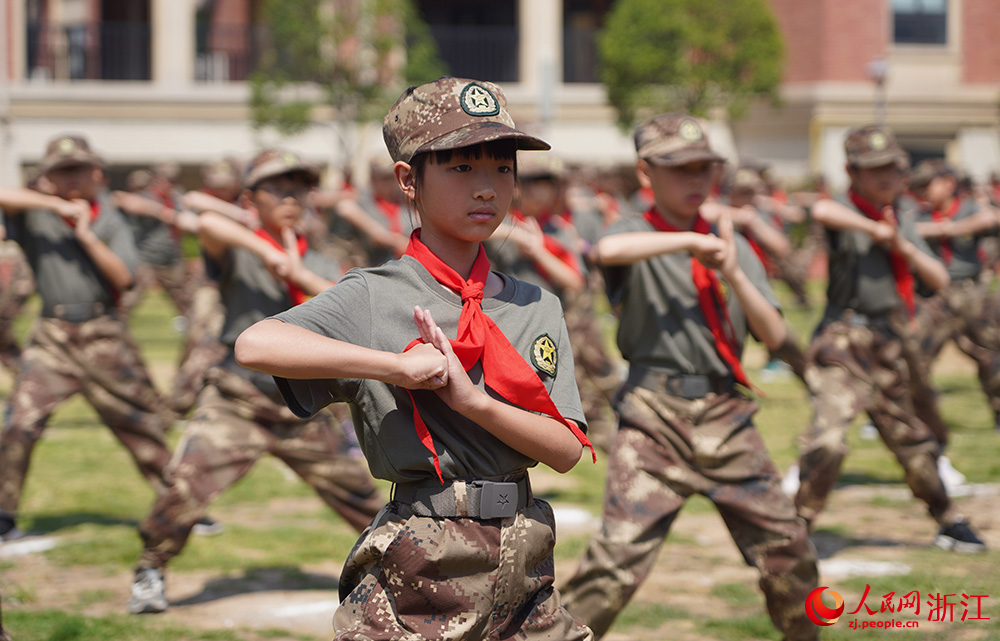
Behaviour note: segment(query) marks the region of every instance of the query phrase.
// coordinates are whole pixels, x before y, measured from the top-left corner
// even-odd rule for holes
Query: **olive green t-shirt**
[[[667,253],[629,265],[602,267],[610,303],[619,310],[620,322],[617,335],[618,346],[623,356],[630,364],[672,374],[719,376],[732,375],[731,370],[719,354],[699,302],[691,271],[691,256],[688,252]],[[762,265],[745,239],[737,233],[735,237],[738,263],[752,283],[776,309],[780,306],[768,282]],[[745,313],[721,275],[717,273],[727,302],[726,306],[736,337],[739,356],[748,331]],[[634,232],[656,232],[655,228],[641,215],[633,215],[619,220],[608,229],[605,236]]]
[[[447,336],[455,337],[462,306],[460,296],[441,286],[420,263],[408,255],[375,268],[350,270],[337,284],[306,303],[274,317],[347,343],[399,354],[419,335],[412,317],[415,304],[429,310]],[[357,435],[373,476],[395,482],[436,478],[432,456],[417,437],[410,397],[405,389],[370,379],[293,380],[275,377],[287,404],[297,415],[307,418],[333,401],[350,402]],[[559,301],[553,295],[527,283],[505,276],[503,290],[495,297],[482,299],[482,308],[529,364],[535,347],[547,337],[555,348],[554,376],[534,366],[558,410],[567,419],[586,425],[574,376],[573,360]],[[487,431],[447,406],[434,392],[417,390],[412,393],[434,442],[444,479],[507,475],[533,465],[537,462],[513,449]],[[496,397],[484,384],[481,364],[475,365],[468,373],[477,387]]]
[[[489,240],[485,245],[491,263],[496,270],[520,280],[533,284],[556,294],[561,297],[563,293],[544,275],[538,269],[534,261],[522,254],[515,243],[505,237],[504,231],[510,223],[505,223],[500,229],[499,234]],[[577,249],[578,236],[570,223],[559,217],[550,216],[541,227],[543,233],[553,239],[567,251],[581,273],[586,273],[582,257]]]
[[[943,239],[933,238],[925,239],[931,250],[938,258],[942,258],[942,243],[946,241],[951,250],[951,260],[945,263],[952,282],[976,278],[979,276],[982,266],[978,253],[980,240],[989,233],[960,236]],[[960,202],[958,210],[952,220],[957,221],[970,217],[978,212],[979,208],[974,199],[964,198]],[[932,212],[929,208],[921,207],[916,213],[916,222],[933,222]]]
[[[883,317],[903,305],[898,293],[890,259],[890,252],[875,242],[869,234],[859,231],[826,229],[829,262],[827,295],[828,301],[823,323],[838,317],[847,309],[872,317]],[[913,210],[896,210],[900,234],[925,254],[934,256],[924,239],[916,232]],[[861,213],[847,197],[838,200],[843,204]]]
[[[37,290],[43,300],[43,309],[50,309],[56,305],[69,305],[102,303],[109,308],[113,307],[118,294],[77,240],[74,231],[60,215],[53,210],[35,209],[7,216],[7,236],[20,244],[34,273]],[[131,230],[124,215],[110,203],[106,193],[98,195],[99,215],[91,224],[91,229],[125,264],[133,276],[139,259]]]
[[[287,283],[272,276],[262,261],[251,251],[240,248],[230,248],[220,263],[205,255],[206,275],[218,282],[221,300],[226,310],[220,340],[226,346],[232,348],[239,334],[255,323],[292,307],[293,303]],[[332,281],[340,277],[340,269],[336,263],[310,248],[302,257],[303,266],[320,276]]]

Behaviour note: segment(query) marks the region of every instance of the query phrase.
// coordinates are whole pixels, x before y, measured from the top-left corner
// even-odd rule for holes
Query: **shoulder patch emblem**
[[[703,136],[701,129],[695,121],[688,119],[681,122],[678,128],[678,135],[684,140],[690,142],[695,142],[701,140]]]
[[[531,363],[536,369],[553,377],[556,375],[558,359],[557,348],[554,342],[548,334],[542,334],[534,340],[531,350]]]
[[[720,294],[721,292],[722,299],[728,303],[730,299],[731,295],[731,289],[728,282],[723,278],[718,279]]]
[[[887,138],[883,132],[879,131],[873,131],[869,136],[868,142],[871,149],[875,151],[881,151],[887,148],[888,144]]]
[[[463,110],[468,114],[472,116],[493,116],[499,114],[499,104],[494,94],[484,87],[476,83],[470,83],[463,88],[460,97],[460,104]]]

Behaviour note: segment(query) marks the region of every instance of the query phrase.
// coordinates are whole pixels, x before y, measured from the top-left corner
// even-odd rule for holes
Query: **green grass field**
[[[227,629],[226,623],[187,622],[181,606],[160,617],[131,617],[124,614],[130,570],[141,549],[135,527],[151,506],[153,495],[122,449],[81,399],[74,398],[56,411],[34,457],[22,505],[21,527],[58,538],[58,547],[26,556],[0,556],[0,582],[6,623],[15,641],[88,641],[100,639],[200,640],[261,639],[318,639],[330,636],[301,630],[292,623]],[[170,567],[171,577],[203,577],[229,595],[273,585],[298,590],[325,590],[335,599],[336,571],[356,538],[354,532],[320,503],[303,483],[286,475],[279,462],[268,458],[213,505],[210,512],[227,526],[223,535],[194,538]],[[855,576],[832,583],[853,608],[867,584],[872,586],[868,604],[876,606],[886,592],[931,591],[990,595],[982,601],[985,620],[921,625],[921,630],[852,630],[844,622],[823,630],[823,639],[1000,639],[1000,575],[994,552],[975,556],[951,555],[912,541],[928,543],[936,528],[914,499],[890,491],[853,506],[831,501],[830,517],[820,522],[816,535],[869,559],[905,563],[911,573],[900,576]],[[743,567],[732,546],[719,551],[704,546],[703,537],[726,537],[709,501],[690,500],[668,541],[652,578],[622,615],[608,639],[780,639],[769,623],[753,572]],[[943,414],[953,427],[950,458],[973,484],[996,484],[1000,479],[999,437],[971,366],[962,357],[947,356],[956,362],[936,369],[934,379],[943,391]],[[811,412],[806,393],[792,378],[759,385],[767,392],[756,420],[780,470],[796,459],[796,437],[809,421]],[[172,307],[158,292],[137,309],[132,326],[158,384],[168,384],[181,341],[171,328]],[[556,505],[577,506],[599,517],[602,502],[604,459],[595,466],[584,460],[564,478],[540,468],[534,476],[545,497]],[[880,441],[861,440],[855,432],[842,477],[845,488],[901,489],[901,470]],[[557,580],[566,578],[589,539],[585,532],[561,533],[557,547]],[[733,578],[707,587],[672,583],[675,570],[685,577],[733,567]],[[998,546],[996,496],[959,505],[992,506],[991,514],[968,514]],[[787,317],[804,344],[821,310],[803,311],[789,307]],[[765,354],[759,345],[751,345],[745,358],[750,376],[758,381]],[[18,328],[26,333],[38,304],[34,300]],[[681,596],[694,590],[705,607],[690,607]],[[0,376],[0,399],[10,394],[10,377]],[[882,529],[875,542],[865,528]],[[812,299],[823,299],[818,288]]]

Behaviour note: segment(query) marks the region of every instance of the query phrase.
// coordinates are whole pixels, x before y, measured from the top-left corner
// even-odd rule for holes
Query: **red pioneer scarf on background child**
[[[708,269],[692,255],[691,260],[692,278],[698,293],[699,303],[709,329],[715,340],[716,350],[732,371],[737,382],[749,388],[753,387],[742,367],[738,356],[735,334],[719,284],[718,279],[713,270]],[[677,232],[681,230],[667,222],[655,208],[650,208],[643,217],[658,230],[664,232]],[[705,234],[711,233],[711,225],[697,214],[692,230],[696,233]]]
[[[290,281],[286,281],[290,297],[294,305],[298,305],[306,301],[309,297],[299,287]],[[286,251],[285,247],[266,231],[262,226],[255,230],[256,235],[260,237],[274,247],[282,252]],[[308,242],[305,237],[297,235],[297,249],[300,257],[304,255],[308,249]]]

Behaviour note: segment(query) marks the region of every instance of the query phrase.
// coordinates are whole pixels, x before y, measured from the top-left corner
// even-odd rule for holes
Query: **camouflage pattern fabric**
[[[34,291],[34,282],[30,267],[20,247],[14,241],[2,241],[0,245],[0,364],[16,374],[20,366],[21,349],[14,331],[14,322],[21,312],[26,301]]]
[[[162,266],[145,263],[139,263],[136,270],[133,286],[121,296],[119,303],[124,313],[130,312],[140,302],[147,291],[159,284],[168,295],[174,304],[180,316],[187,316],[193,292],[199,283],[199,279],[189,274],[185,261],[181,260],[172,264]]]
[[[976,362],[981,386],[994,412],[1000,412],[1000,316],[996,307],[997,299],[991,295],[988,286],[975,280],[956,281],[943,291],[919,304],[917,311],[916,339],[924,359],[921,371],[927,373],[948,340],[954,340],[959,348]]]
[[[200,285],[194,290],[187,316],[188,324],[186,341],[180,359],[180,363],[173,379],[172,391],[167,401],[170,408],[181,416],[185,415],[193,407],[198,395],[205,386],[205,375],[212,367],[221,363],[228,350],[220,341],[225,312],[217,285],[203,280]]]
[[[575,575],[562,590],[567,610],[593,629],[598,638],[604,635],[652,569],[658,552],[681,507],[692,494],[703,494],[715,504],[748,565],[758,568],[771,622],[790,641],[817,639],[817,627],[807,619],[803,606],[805,598],[818,584],[816,553],[808,537],[806,525],[780,487],[781,479],[751,418],[758,407],[755,402],[733,394],[711,394],[701,399],[689,400],[639,387],[625,387],[617,407],[622,420],[609,459],[602,528],[592,540]]]
[[[859,412],[866,411],[883,440],[904,469],[906,482],[915,496],[927,503],[930,515],[942,525],[959,520],[937,471],[939,443],[928,426],[916,413],[910,389],[910,368],[905,359],[903,341],[888,327],[871,327],[852,322],[852,314],[848,311],[844,318],[831,322],[814,340],[810,348],[806,379],[813,401],[814,415],[810,426],[800,439],[800,487],[795,501],[799,514],[811,522],[824,507],[828,496],[839,476],[840,467],[848,451],[847,432]]]
[[[612,409],[612,400],[623,382],[619,370],[607,353],[606,341],[599,318],[595,316],[594,297],[603,294],[603,279],[596,270],[589,273],[587,287],[579,293],[566,299],[564,317],[572,345],[576,380],[580,393],[582,405],[588,425],[588,436],[595,446],[607,452],[614,438],[617,422]]]
[[[593,634],[561,608],[559,594],[553,588],[554,519],[550,506],[537,498],[513,517],[483,521],[467,518],[416,517],[409,506],[395,501],[388,504],[351,551],[340,580],[342,603],[333,617],[336,641],[506,640],[593,640]]]
[[[129,451],[142,474],[159,490],[162,472],[171,457],[164,441],[164,433],[173,418],[155,390],[135,343],[122,319],[110,316],[102,316],[81,324],[46,318],[38,318],[22,357],[22,368],[13,388],[0,441],[0,510],[10,514],[16,513],[34,445],[41,436],[51,414],[59,404],[77,392],[82,394],[117,438]]]
[[[307,421],[296,418],[287,407],[263,393],[247,379],[221,367],[215,367],[208,374],[209,383],[200,396],[194,414],[188,423],[167,471],[168,490],[158,500],[139,530],[145,547],[138,568],[163,567],[183,549],[193,527],[213,499],[244,476],[264,453],[269,453],[282,460],[317,492],[320,498],[360,533],[384,504],[369,474],[362,464],[349,455],[350,446],[339,426],[333,426],[328,413]]]
[[[2,616],[2,605],[0,605],[0,641],[11,641],[11,640],[8,634],[5,630],[3,625]]]

